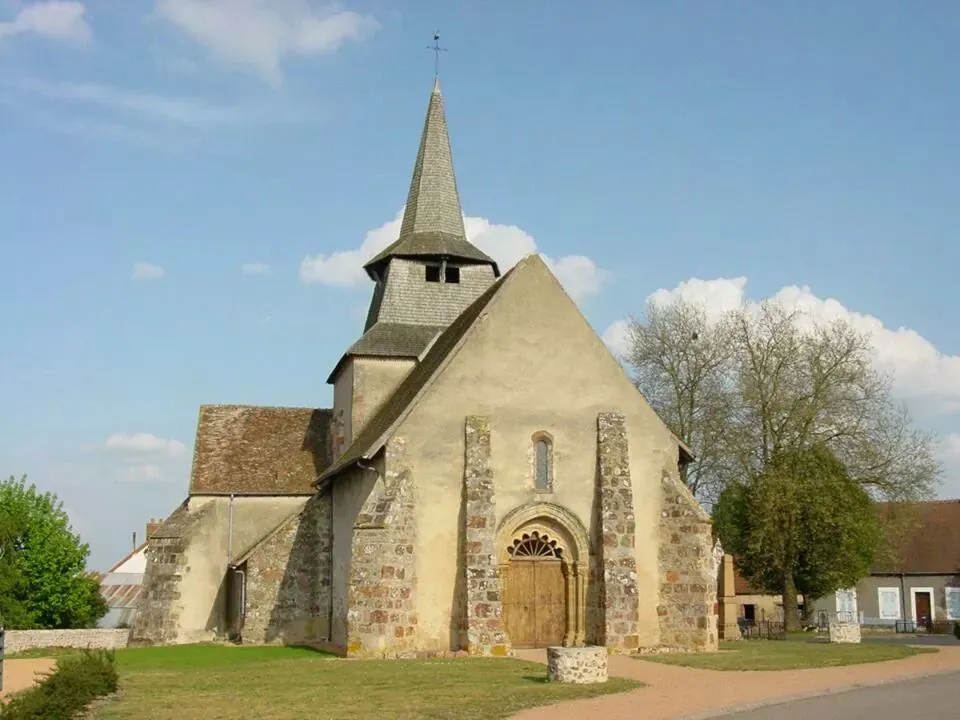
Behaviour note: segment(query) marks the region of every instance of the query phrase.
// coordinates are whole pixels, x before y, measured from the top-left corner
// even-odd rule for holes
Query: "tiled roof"
[[[200,410],[190,487],[190,494],[262,493],[277,494],[312,494],[312,483],[329,463],[328,439],[331,411],[322,409],[220,405],[204,405]]]
[[[901,529],[899,533],[895,533],[888,552],[883,554],[872,570],[873,574],[897,573],[960,574],[960,499],[912,503],[880,503],[880,512],[898,524]]]
[[[431,94],[398,239],[363,266],[373,278],[378,267],[393,257],[444,256],[466,262],[487,263],[493,266],[495,274],[500,274],[495,261],[470,243],[466,238],[441,92],[437,81]]]
[[[378,322],[365,332],[343,355],[329,375],[327,382],[333,383],[341,367],[346,359],[352,356],[385,357],[394,358],[417,358],[423,351],[434,337],[443,331],[443,327],[434,326]]]

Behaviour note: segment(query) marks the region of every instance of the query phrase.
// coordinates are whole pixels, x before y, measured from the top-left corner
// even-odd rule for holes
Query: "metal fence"
[[[784,640],[786,637],[785,626],[783,622],[762,620],[758,621],[752,620],[747,620],[742,618],[738,621],[742,638],[746,640],[752,640],[756,639],[767,640]]]

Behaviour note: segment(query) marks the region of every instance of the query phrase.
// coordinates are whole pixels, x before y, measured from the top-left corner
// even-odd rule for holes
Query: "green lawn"
[[[924,648],[890,643],[832,644],[825,642],[813,642],[807,637],[791,638],[782,641],[754,640],[726,643],[720,643],[720,650],[716,653],[645,656],[644,660],[701,669],[732,671],[784,670],[831,667],[894,660],[921,653],[938,652],[933,648]]]
[[[567,700],[630,690],[641,685],[630,680],[612,679],[606,684],[587,686],[547,684],[545,666],[511,659],[398,660],[357,661],[339,659],[305,648],[196,645],[188,646],[121,650],[116,653],[120,682],[120,697],[106,704],[97,714],[98,720],[213,720],[218,718],[352,720],[356,718],[474,720],[508,717],[522,709]]]

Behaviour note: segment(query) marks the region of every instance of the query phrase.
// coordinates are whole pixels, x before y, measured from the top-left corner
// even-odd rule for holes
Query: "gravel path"
[[[572,701],[524,711],[515,716],[515,720],[581,720],[588,717],[597,720],[671,720],[714,717],[736,710],[763,706],[768,704],[940,673],[960,670],[960,648],[943,647],[935,654],[922,654],[900,660],[832,668],[800,670],[748,672],[699,670],[668,665],[620,656],[609,656],[609,673],[613,676],[633,678],[649,686],[627,693],[591,699]],[[545,651],[516,651],[521,659],[546,663]]]
[[[4,661],[4,668],[3,689],[0,693],[0,697],[30,687],[38,678],[38,674],[44,673],[53,668],[56,663],[53,659],[44,658],[40,659],[9,659]]]

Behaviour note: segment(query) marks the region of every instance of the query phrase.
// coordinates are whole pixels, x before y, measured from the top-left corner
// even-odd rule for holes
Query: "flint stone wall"
[[[111,650],[124,648],[128,645],[129,629],[70,629],[68,630],[7,630],[5,634],[5,654],[10,655],[15,653],[33,649],[60,648],[95,649]]]
[[[600,608],[604,608],[603,645],[615,651],[632,651],[638,647],[639,602],[636,566],[634,501],[630,471],[628,439],[624,416],[620,413],[599,413],[598,418],[598,452],[602,571],[603,579]]]
[[[496,550],[496,527],[494,481],[490,462],[491,454],[489,421],[487,417],[467,416],[465,424],[465,454],[464,493],[465,513],[463,573],[466,598],[462,646],[472,656],[504,656],[510,652],[502,615],[502,583],[498,573]]]
[[[547,662],[548,681],[555,682],[577,684],[590,684],[607,682],[608,678],[607,657],[607,648],[600,646],[589,646],[585,647],[547,647]]]
[[[839,622],[834,620],[829,623],[829,639],[831,643],[850,644],[857,644],[861,642],[861,629],[859,624],[855,622]]]

